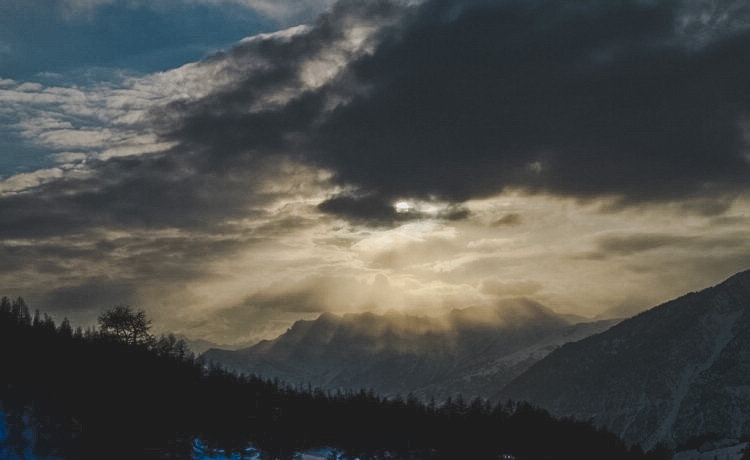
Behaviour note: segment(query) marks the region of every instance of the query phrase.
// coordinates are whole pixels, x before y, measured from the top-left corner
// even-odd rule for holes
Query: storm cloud
[[[749,107],[750,64],[743,58],[750,49],[750,34],[743,32],[692,51],[674,35],[676,9],[659,4],[596,2],[583,10],[563,2],[503,2],[466,8],[456,19],[414,24],[398,39],[384,43],[376,53],[355,64],[354,73],[373,90],[331,114],[316,139],[322,161],[338,171],[338,179],[389,195],[437,196],[457,201],[496,194],[510,187],[578,196],[615,195],[635,201],[676,199],[713,185],[720,192],[746,186],[750,165],[743,123]]]
[[[406,9],[399,21],[390,20],[396,7],[385,2],[343,3],[308,32],[284,44],[263,44],[275,58],[261,71],[199,102],[197,114],[183,118],[174,139],[209,146],[221,154],[248,149],[266,154],[294,150],[300,159],[332,170],[338,183],[359,188],[365,198],[360,207],[382,215],[382,206],[368,206],[379,197],[380,203],[406,197],[460,202],[513,189],[586,198],[611,195],[627,203],[672,200],[707,192],[720,196],[745,189],[750,165],[748,158],[748,124],[750,64],[743,58],[750,49],[750,32],[740,26],[697,47],[696,42],[707,32],[686,27],[695,12],[678,2],[588,2],[586,8],[558,1],[449,2],[437,1]],[[348,58],[323,86],[306,88],[301,82],[301,65],[314,54]],[[385,24],[389,26],[370,38],[376,41],[371,52],[343,52],[342,37],[355,26]],[[270,86],[292,88],[296,83],[300,89],[281,106],[247,113]],[[344,198],[324,208],[349,216]],[[227,59],[241,60],[250,49],[237,49]]]

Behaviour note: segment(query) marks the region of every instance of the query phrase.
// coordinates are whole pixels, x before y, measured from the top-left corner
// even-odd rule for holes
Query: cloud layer
[[[587,198],[609,195],[628,203],[681,199],[686,196],[729,195],[744,189],[748,170],[748,81],[750,66],[741,58],[750,46],[748,29],[737,26],[724,35],[697,29],[679,3],[629,3],[593,2],[584,8],[561,2],[429,2],[408,12],[395,24],[391,19],[395,6],[382,2],[341,4],[307,33],[279,46],[237,48],[226,58],[238,63],[268,54],[274,63],[235,82],[234,86],[196,102],[175,133],[178,140],[210,149],[223,158],[249,149],[261,155],[292,151],[335,173],[335,181],[359,191],[328,203],[323,209],[362,218],[350,203],[363,199],[360,209],[371,209],[376,218],[388,218],[386,208],[397,198],[442,199],[454,203],[516,189]],[[282,103],[270,107],[262,101],[270,91]],[[370,46],[357,45],[356,32],[375,41]],[[306,80],[304,73],[318,66],[319,73]],[[718,36],[706,42],[708,32]]]
[[[509,187],[586,197],[612,193],[630,201],[672,199],[714,186],[718,192],[744,187],[749,172],[746,119],[749,103],[747,88],[750,66],[741,58],[750,46],[750,36],[745,31],[693,51],[674,33],[675,11],[660,4],[595,2],[584,10],[561,2],[502,2],[465,9],[457,18],[417,22],[396,39],[382,43],[377,52],[354,65],[355,76],[373,90],[334,112],[321,128],[315,142],[324,163],[333,166],[341,179],[387,195],[437,196],[458,201],[496,194]],[[419,18],[445,18],[449,9],[429,4]]]
[[[505,297],[527,296],[559,310],[594,316],[612,307],[629,313],[685,291],[699,288],[750,265],[750,251],[745,234],[750,206],[750,84],[748,11],[741,2],[726,2],[712,10],[705,2],[587,2],[585,6],[562,1],[371,1],[341,1],[314,21],[246,39],[203,60],[152,75],[126,76],[81,86],[0,79],[0,118],[37,161],[0,179],[2,285],[41,307],[86,322],[108,303],[141,303],[167,328],[227,343],[248,341],[284,330],[292,320],[326,311],[404,310],[427,313],[474,305],[491,305]],[[235,1],[272,15],[303,14],[271,10],[285,4]],[[68,2],[72,12],[94,11],[113,2]],[[311,11],[329,3],[309,2],[302,5]]]

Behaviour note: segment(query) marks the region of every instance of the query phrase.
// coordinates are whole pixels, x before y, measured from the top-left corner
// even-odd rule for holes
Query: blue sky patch
[[[215,51],[226,47],[247,36],[274,30],[277,26],[254,11],[240,6],[225,6],[218,8],[201,5],[187,5],[166,10],[157,10],[149,8],[129,8],[119,3],[102,6],[89,14],[82,14],[66,18],[55,7],[23,8],[5,8],[0,22],[0,77],[21,80],[33,79],[35,74],[48,72],[63,73],[89,66],[124,68],[134,71],[146,73],[165,70],[202,58]]]

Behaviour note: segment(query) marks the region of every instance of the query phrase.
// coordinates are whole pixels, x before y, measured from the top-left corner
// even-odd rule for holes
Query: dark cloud
[[[600,251],[606,254],[629,255],[646,251],[671,247],[684,247],[685,245],[695,241],[696,237],[683,236],[671,234],[654,233],[646,233],[646,234],[612,235],[601,238],[598,243]]]
[[[243,156],[232,159],[222,170],[200,171],[207,158],[190,152],[172,151],[164,154],[136,157],[125,157],[90,163],[90,171],[86,178],[70,177],[46,183],[23,193],[0,197],[4,220],[0,232],[0,236],[7,238],[22,237],[38,237],[82,232],[102,228],[174,228],[197,229],[221,226],[226,220],[259,217],[265,213],[263,206],[287,194],[293,194],[295,181],[303,181],[314,184],[315,179],[302,178],[303,172],[289,172],[283,166],[284,158],[280,157],[251,160]],[[275,182],[287,184],[288,191],[270,191],[266,184]]]
[[[469,210],[463,206],[454,204],[442,210],[437,214],[437,218],[449,220],[454,221],[463,220],[469,218],[471,214]]]
[[[685,2],[588,2],[584,5],[552,0],[544,1],[460,2],[435,0],[415,9],[401,9],[387,1],[342,2],[308,31],[288,39],[251,42],[215,58],[235,63],[233,83],[220,91],[187,106],[175,107],[163,131],[186,147],[204,149],[206,168],[225,168],[224,161],[249,152],[258,157],[292,151],[296,158],[332,169],[335,182],[360,187],[363,199],[345,195],[325,202],[320,209],[360,221],[395,222],[389,203],[399,196],[460,202],[496,194],[510,188],[588,198],[605,195],[619,197],[624,204],[678,199],[690,194],[723,195],[746,187],[750,166],[742,123],[750,110],[750,65],[745,57],[750,49],[750,34],[737,27],[697,48],[676,25],[685,17]],[[300,66],[313,56],[335,54],[351,60],[350,66],[331,82],[315,89],[302,85]],[[363,55],[343,50],[347,31],[361,24],[389,25],[371,39],[380,41],[373,54]],[[287,102],[251,111],[270,90],[289,95]],[[264,62],[260,70],[242,72],[253,60]]]
[[[703,197],[701,212],[720,212],[730,200],[715,199],[747,188],[750,166],[742,122],[750,116],[750,35],[739,28],[698,48],[685,46],[675,27],[680,2],[588,2],[585,6],[552,0],[484,2],[431,1],[415,9],[382,0],[363,2],[342,1],[307,30],[294,35],[252,40],[200,64],[222,69],[217,77],[224,83],[204,97],[153,109],[151,121],[163,138],[177,144],[162,154],[87,163],[90,174],[84,178],[68,175],[24,193],[0,198],[5,219],[0,234],[7,238],[73,233],[99,227],[128,228],[203,228],[258,213],[279,194],[268,190],[269,180],[294,181],[278,164],[297,160],[331,169],[335,183],[360,187],[358,193],[336,196],[319,205],[320,210],[363,223],[385,225],[425,217],[418,212],[397,213],[392,204],[402,198],[457,202],[497,194],[509,187],[583,197],[620,196],[625,203]],[[350,62],[333,81],[318,87],[305,86],[303,67],[317,58],[323,67],[330,62]],[[379,44],[370,55],[351,48],[348,33],[360,26],[381,28],[366,41]],[[438,217],[452,219],[468,217],[461,206],[450,208]]]
[[[304,290],[298,290],[285,293],[277,293],[274,295],[268,295],[264,293],[260,293],[248,298],[242,308],[259,309],[261,310],[268,309],[275,311],[280,311],[296,313],[319,313],[329,308],[321,303],[315,292]]]
[[[495,194],[510,186],[576,196],[621,195],[627,200],[675,199],[708,183],[744,188],[749,169],[740,121],[750,108],[750,64],[743,58],[750,49],[750,34],[739,34],[696,51],[688,51],[673,34],[676,11],[670,2],[656,5],[615,2],[588,2],[586,8],[562,2],[505,2],[469,7],[451,21],[417,22],[395,40],[385,42],[373,56],[361,59],[353,68],[358,78],[373,90],[337,110],[323,125],[316,138],[320,160],[337,171],[339,180],[391,195],[437,196],[456,201]],[[425,11],[447,10],[451,2],[432,2]]]
[[[374,194],[360,196],[349,194],[341,194],[324,201],[318,205],[318,210],[341,217],[353,222],[374,226],[389,226],[410,221],[426,219],[437,219],[453,221],[468,219],[470,213],[468,209],[458,204],[445,205],[439,206],[439,210],[435,212],[425,212],[416,207],[408,207],[402,211],[393,206],[397,201],[392,198],[386,198],[380,195]]]
[[[385,200],[379,196],[373,195],[361,197],[348,195],[340,195],[322,202],[318,207],[321,211],[343,217],[354,222],[377,225],[390,225],[397,221],[401,221],[409,219],[408,213],[397,213],[392,202]]]
[[[55,315],[60,320],[65,316],[74,324],[83,326],[88,325],[94,325],[96,316],[116,305],[125,304],[139,307],[139,298],[135,295],[136,286],[132,281],[120,279],[113,279],[106,275],[101,275],[90,279],[83,283],[72,286],[58,287],[48,290],[36,290],[24,295],[24,297],[32,308]]]
[[[218,233],[206,235],[195,232],[182,232],[178,234],[147,230],[110,235],[105,231],[91,231],[79,235],[26,241],[23,245],[0,244],[0,257],[4,261],[0,273],[4,280],[4,288],[20,293],[35,308],[52,313],[75,314],[79,320],[119,303],[135,304],[140,302],[151,307],[159,301],[154,297],[175,295],[189,283],[211,281],[213,276],[209,267],[227,260],[242,250],[246,250],[264,239],[250,235],[240,239],[235,235],[222,236]]]
[[[653,232],[613,234],[599,237],[596,242],[597,248],[595,252],[588,253],[583,256],[592,260],[603,260],[613,257],[622,257],[637,256],[652,251],[667,251],[674,252],[681,251],[696,259],[702,259],[710,256],[722,260],[726,260],[729,265],[731,260],[747,260],[749,248],[743,231],[729,231],[717,235],[703,234],[697,235],[689,234],[685,235]],[[731,225],[731,221],[726,223]]]
[[[516,226],[521,224],[523,219],[521,215],[517,213],[508,213],[496,221],[492,222],[492,227],[503,226]]]
[[[155,154],[87,161],[85,175],[72,173],[20,193],[0,196],[4,220],[0,238],[28,238],[78,233],[100,228],[162,228],[202,229],[219,227],[226,221],[257,217],[263,214],[265,206],[285,196],[299,194],[295,187],[302,184],[309,190],[327,181],[302,167],[286,167],[291,162],[297,162],[302,154],[294,149],[295,133],[308,134],[323,107],[326,93],[300,90],[302,62],[321,53],[329,53],[349,59],[346,49],[332,49],[339,42],[346,42],[346,22],[352,18],[364,18],[378,22],[378,16],[393,14],[395,7],[386,2],[375,1],[366,9],[348,1],[322,17],[309,31],[296,35],[251,40],[225,53],[218,54],[198,65],[222,83],[205,82],[209,95],[162,106],[154,105],[149,114],[147,131],[154,130],[166,140],[174,142],[174,148]]]

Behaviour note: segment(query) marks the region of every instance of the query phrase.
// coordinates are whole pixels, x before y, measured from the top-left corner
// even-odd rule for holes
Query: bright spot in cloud
[[[411,210],[411,206],[408,202],[404,201],[398,201],[395,205],[396,212],[401,213],[405,213],[410,211]]]

